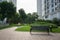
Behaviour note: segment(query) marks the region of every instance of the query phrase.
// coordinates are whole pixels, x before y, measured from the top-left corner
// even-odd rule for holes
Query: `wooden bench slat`
[[[30,32],[33,30],[39,30],[48,32],[49,35],[49,33],[50,27],[46,26],[31,26]]]

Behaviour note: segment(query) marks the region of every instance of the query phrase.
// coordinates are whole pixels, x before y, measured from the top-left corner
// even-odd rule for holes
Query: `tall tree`
[[[28,24],[32,23],[32,17],[31,13],[29,13],[27,14],[26,23],[30,23]]]
[[[17,12],[13,18],[12,16],[12,23],[19,23],[20,21],[20,17],[18,13]]]
[[[35,20],[38,19],[38,16],[37,12],[33,12],[32,15]]]
[[[6,16],[8,19],[13,17],[14,16],[16,12],[16,8],[12,2],[8,2],[4,1],[5,2],[0,2],[0,14],[2,14],[2,18],[3,20]]]
[[[19,12],[22,24],[23,22],[24,24],[27,17],[26,13],[25,13],[24,9],[20,9]]]

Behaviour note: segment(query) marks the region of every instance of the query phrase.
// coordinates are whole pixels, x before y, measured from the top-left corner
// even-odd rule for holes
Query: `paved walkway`
[[[46,33],[40,33],[42,32],[38,33],[33,33],[33,35],[32,35],[28,32],[18,32],[14,30],[18,27],[12,27],[14,28],[9,28],[2,30],[0,30],[0,40],[60,40],[60,33],[50,33],[52,34],[48,36]]]

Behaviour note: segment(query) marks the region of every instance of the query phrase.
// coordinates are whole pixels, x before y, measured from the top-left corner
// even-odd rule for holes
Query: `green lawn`
[[[19,26],[16,30],[17,31],[30,31],[30,26],[28,25],[24,25],[20,28]]]
[[[60,33],[60,28],[56,28],[52,29],[52,32],[56,33]]]
[[[24,26],[20,28],[19,26],[16,30],[17,31],[25,31],[29,32],[30,30],[30,25],[22,25]],[[52,31],[56,33],[60,33],[60,28],[56,28],[52,29]],[[39,32],[39,31],[38,30],[38,32]]]

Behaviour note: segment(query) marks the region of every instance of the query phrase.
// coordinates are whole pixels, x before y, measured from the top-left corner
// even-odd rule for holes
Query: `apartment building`
[[[45,0],[37,0],[37,12],[39,17],[37,18],[39,19],[43,19],[43,16],[42,18],[44,11],[43,12],[44,9],[44,2],[43,1]]]
[[[54,19],[52,18],[56,18],[60,19],[60,0],[37,0],[37,10],[39,17],[39,19],[52,20]]]

